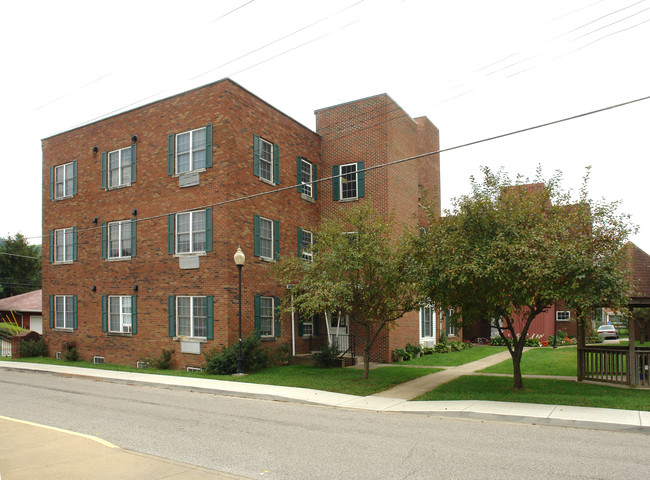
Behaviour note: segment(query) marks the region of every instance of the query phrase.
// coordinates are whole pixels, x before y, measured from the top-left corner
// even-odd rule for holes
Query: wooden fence
[[[650,347],[635,347],[634,355],[631,359],[629,346],[607,345],[590,345],[578,349],[579,360],[578,365],[582,371],[577,373],[579,379],[599,382],[650,387]]]

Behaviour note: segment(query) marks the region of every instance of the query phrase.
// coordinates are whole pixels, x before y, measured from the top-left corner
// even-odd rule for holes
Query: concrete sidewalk
[[[191,390],[223,395],[312,404],[342,408],[519,423],[623,431],[650,435],[650,412],[565,406],[467,400],[453,401],[407,401],[461,375],[469,374],[510,357],[507,351],[504,356],[499,354],[458,367],[452,367],[404,384],[379,394],[363,397],[308,389],[216,380],[125,372],[65,366],[0,361],[1,369],[90,378],[97,381],[115,382]],[[88,472],[93,472],[93,479],[151,480],[230,479],[243,478],[170,460],[121,449],[99,438],[0,416],[0,475],[3,480],[16,480],[37,478],[66,479],[88,478]],[[28,463],[14,452],[38,449],[39,455],[29,457]]]

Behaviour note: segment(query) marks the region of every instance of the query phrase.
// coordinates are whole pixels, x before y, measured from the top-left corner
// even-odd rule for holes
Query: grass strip
[[[428,355],[424,355],[418,358],[403,362],[404,365],[434,366],[458,366],[496,354],[506,350],[506,347],[484,346],[479,346],[457,352],[443,353],[435,353]]]
[[[573,346],[571,347],[563,347],[555,349],[546,347],[542,348],[534,348],[526,352],[522,355],[521,366],[522,375],[540,375],[563,376],[577,376],[577,348]],[[487,368],[480,371],[480,373],[490,373],[513,374],[512,358],[508,360]]]
[[[429,392],[415,399],[417,401],[436,400],[489,400],[493,401],[564,405],[650,411],[650,390],[620,388],[612,386],[588,384],[554,379],[541,379],[523,378],[524,388],[519,391],[513,390],[513,380],[509,377],[498,377],[474,375],[460,377]]]

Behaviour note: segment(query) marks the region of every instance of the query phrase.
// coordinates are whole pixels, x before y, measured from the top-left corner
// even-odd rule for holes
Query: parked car
[[[598,328],[597,333],[598,335],[602,335],[604,338],[608,338],[613,337],[613,338],[618,339],[618,333],[616,329],[613,325],[602,325]]]

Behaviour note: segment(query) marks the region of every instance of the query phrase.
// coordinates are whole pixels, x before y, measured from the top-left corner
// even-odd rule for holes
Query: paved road
[[[421,478],[539,478],[647,478],[650,435],[448,419],[419,415],[380,413],[218,396],[211,394],[101,382],[80,378],[68,378],[38,373],[0,371],[0,415],[26,420],[98,436],[122,447],[252,478],[296,479]]]

